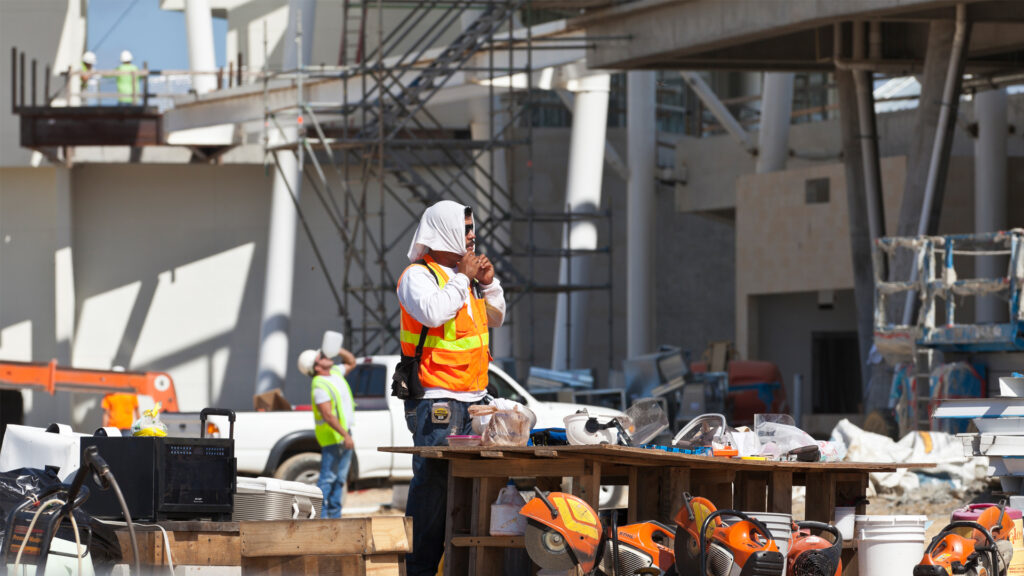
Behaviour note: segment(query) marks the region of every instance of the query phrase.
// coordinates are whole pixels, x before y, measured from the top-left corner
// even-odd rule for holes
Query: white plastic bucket
[[[852,507],[835,507],[835,526],[839,531],[844,541],[853,541],[855,534],[855,526],[856,508]]]
[[[775,542],[778,549],[785,558],[788,553],[789,546],[792,535],[792,518],[791,514],[764,512],[745,512],[750,516],[759,520],[767,527]]]
[[[927,517],[922,515],[906,516],[873,516],[857,515],[855,529],[858,551],[859,576],[877,576],[883,574],[911,574],[923,555],[925,546],[925,534]]]

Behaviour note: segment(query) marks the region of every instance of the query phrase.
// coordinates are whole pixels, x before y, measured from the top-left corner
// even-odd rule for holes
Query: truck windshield
[[[346,373],[345,378],[349,385],[356,402],[356,410],[375,410],[386,409],[386,366],[378,364],[359,364]]]
[[[525,404],[525,399],[507,382],[508,381],[493,370],[488,374],[488,392],[491,396],[509,399],[520,403]]]

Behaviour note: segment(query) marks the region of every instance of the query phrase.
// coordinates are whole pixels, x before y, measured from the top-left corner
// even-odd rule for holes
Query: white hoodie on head
[[[466,206],[450,200],[442,200],[425,209],[413,238],[408,254],[409,262],[415,262],[421,259],[430,250],[449,252],[461,255],[466,254],[465,239],[465,214]]]

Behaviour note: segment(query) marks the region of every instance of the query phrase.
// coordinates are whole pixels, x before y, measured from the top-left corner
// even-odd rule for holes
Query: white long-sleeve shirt
[[[397,293],[401,305],[415,320],[428,327],[438,327],[453,319],[462,307],[469,303],[470,295],[469,291],[470,279],[454,269],[438,264],[450,278],[443,288],[440,288],[431,271],[424,266],[414,265],[404,273],[399,282]],[[495,278],[490,285],[481,287],[486,307],[488,328],[500,327],[504,319],[506,306],[502,288],[499,279]],[[482,399],[487,391],[473,392],[454,392],[444,389],[424,387],[424,399],[449,398],[466,402],[474,402]],[[472,305],[467,311],[472,317]]]

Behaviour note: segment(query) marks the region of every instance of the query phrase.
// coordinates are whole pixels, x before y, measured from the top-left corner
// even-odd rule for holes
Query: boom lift
[[[175,412],[179,410],[174,383],[169,374],[162,372],[124,372],[105,370],[94,370],[58,367],[56,359],[46,363],[0,362],[0,388],[41,390],[53,395],[57,390],[100,394],[119,392],[150,396],[154,402],[160,402],[164,411]]]

